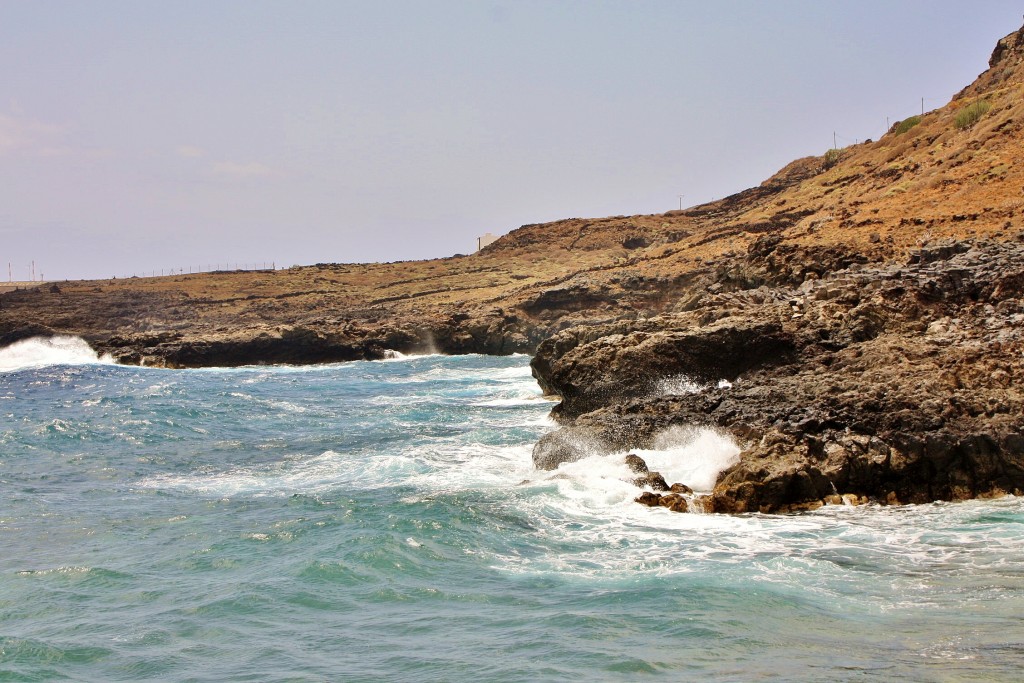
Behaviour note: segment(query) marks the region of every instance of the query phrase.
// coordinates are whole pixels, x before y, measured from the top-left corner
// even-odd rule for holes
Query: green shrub
[[[823,157],[823,166],[826,170],[831,168],[837,164],[840,158],[841,153],[839,149],[832,148],[827,151]]]
[[[979,119],[991,109],[991,103],[983,100],[978,100],[962,108],[955,117],[955,124],[958,129],[963,130],[967,129],[974,125]]]
[[[918,114],[901,121],[894,125],[894,131],[895,135],[902,135],[920,123],[922,119]]]

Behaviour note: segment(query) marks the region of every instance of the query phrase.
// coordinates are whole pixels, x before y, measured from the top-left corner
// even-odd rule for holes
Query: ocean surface
[[[596,457],[545,474],[532,470],[532,444],[553,425],[525,357],[426,356],[308,367],[254,367],[179,371],[116,366],[71,338],[48,344],[32,341],[0,351],[0,681],[851,681],[1015,681],[1024,673],[1024,498],[903,507],[837,506],[794,516],[681,514],[637,506],[624,464]],[[736,455],[736,444],[711,431],[669,433],[645,458],[668,479],[705,487]]]

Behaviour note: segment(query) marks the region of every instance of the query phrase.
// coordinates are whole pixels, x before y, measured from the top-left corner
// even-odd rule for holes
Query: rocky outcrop
[[[962,499],[1024,489],[1024,375],[1024,243],[961,241],[920,249],[904,264],[866,266],[859,264],[780,292],[758,304],[729,293],[711,297],[697,310],[644,321],[642,332],[623,333],[618,327],[566,330],[542,345],[533,367],[544,387],[562,396],[567,407],[554,413],[580,439],[589,438],[609,452],[649,446],[657,434],[672,426],[703,424],[725,429],[744,445],[739,463],[722,473],[714,489],[692,503],[715,512],[785,511],[816,506],[827,500],[872,499],[888,503]],[[655,382],[681,373],[693,382]],[[712,380],[725,377],[732,385],[717,386]]]
[[[198,335],[180,331],[104,336],[87,335],[98,351],[109,353],[121,363],[177,368],[285,363],[302,364],[382,359],[392,351],[407,353],[482,353],[496,355],[527,352],[536,346],[540,330],[526,329],[515,316],[503,315],[499,313],[472,318],[456,316],[422,325],[401,321],[371,325],[257,327],[252,329],[230,329]],[[29,326],[10,332],[11,339],[54,334],[50,328]]]
[[[757,367],[785,362],[795,351],[795,341],[778,323],[744,319],[728,319],[693,330],[678,328],[603,335],[591,341],[584,341],[571,330],[561,332],[540,345],[530,366],[542,389],[563,399],[556,413],[571,417],[592,410],[605,403],[644,396],[657,390],[659,381],[680,376],[703,383],[732,379]]]

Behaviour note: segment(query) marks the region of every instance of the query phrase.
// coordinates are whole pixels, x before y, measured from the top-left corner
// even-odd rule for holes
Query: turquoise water
[[[642,508],[621,464],[593,458],[548,474],[531,469],[530,447],[552,425],[524,357],[434,356],[323,366],[170,371],[88,362],[95,357],[78,347],[52,357],[30,348],[0,371],[0,681],[347,681],[402,680],[454,681],[671,680],[758,681],[830,680],[1019,681],[1024,653],[1024,499],[892,508],[837,506],[798,516],[711,516]],[[714,434],[683,435],[644,455],[671,480],[703,480],[734,456],[734,446]]]

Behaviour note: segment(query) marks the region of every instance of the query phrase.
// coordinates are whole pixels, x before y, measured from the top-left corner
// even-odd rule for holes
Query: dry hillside
[[[426,261],[367,264],[324,264],[271,272],[229,272],[120,280],[79,281],[0,294],[0,344],[38,333],[75,333],[129,361],[181,366],[269,361],[309,362],[378,356],[384,348],[500,353],[533,350],[540,340],[569,324],[630,318],[693,307],[705,293],[814,278],[853,262],[901,260],[921,244],[978,235],[1007,240],[1019,231],[1024,171],[1016,162],[1024,145],[1024,39],[1020,30],[999,41],[988,70],[943,107],[894,125],[883,138],[793,162],[764,183],[716,202],[657,215],[566,220],[520,227],[474,255]],[[774,245],[770,255],[762,254],[766,237]]]

